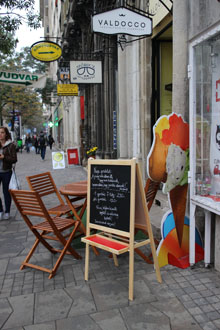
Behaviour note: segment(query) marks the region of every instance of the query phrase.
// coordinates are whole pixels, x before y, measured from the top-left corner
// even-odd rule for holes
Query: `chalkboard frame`
[[[126,160],[110,160],[88,159],[88,179],[87,202],[87,235],[89,235],[91,229],[94,229],[130,238],[134,233],[134,228],[135,206],[135,191],[136,169],[136,159]],[[95,224],[91,217],[91,208],[95,206],[92,205],[91,196],[92,195],[91,191],[91,187],[92,183],[91,180],[92,170],[92,166],[96,166],[103,169],[104,167],[109,168],[109,166],[120,166],[123,171],[123,166],[130,167],[130,178],[129,176],[130,184],[130,198],[129,217],[129,221],[128,219],[129,225],[127,230],[123,230],[117,228],[114,228],[103,225]]]
[[[85,280],[88,281],[89,269],[89,245],[100,248],[113,254],[115,266],[118,266],[117,257],[116,255],[127,252],[129,253],[129,300],[133,300],[134,282],[134,251],[145,245],[150,244],[156,272],[157,279],[160,284],[162,282],[155,246],[153,235],[146,202],[146,199],[142,182],[141,171],[136,159],[135,158],[131,160],[95,160],[89,159],[88,164],[88,189],[87,198],[88,202],[87,207],[87,222],[86,237],[82,238],[82,242],[86,243],[85,260]],[[99,165],[107,164],[105,165],[112,165],[131,166],[130,202],[130,225],[129,232],[98,225],[91,223],[90,219],[91,197],[91,166],[96,164]],[[145,229],[147,229],[150,238],[140,242],[134,242],[134,231],[135,227]],[[102,231],[101,233],[90,235],[90,229],[94,229]],[[127,240],[127,244],[123,242]]]

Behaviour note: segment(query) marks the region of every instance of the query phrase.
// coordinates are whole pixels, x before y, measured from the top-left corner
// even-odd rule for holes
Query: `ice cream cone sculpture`
[[[174,217],[178,240],[180,247],[182,241],[184,221],[187,199],[189,160],[189,127],[188,123],[184,122],[183,118],[179,115],[173,113],[168,116],[163,116],[159,118],[153,128],[154,138],[152,146],[147,159],[147,167],[148,175],[153,181],[162,182],[163,184],[163,192],[168,193],[171,206]]]

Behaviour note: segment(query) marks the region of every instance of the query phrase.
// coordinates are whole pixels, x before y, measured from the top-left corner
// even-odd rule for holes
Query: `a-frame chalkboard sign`
[[[99,160],[89,159],[88,164],[87,225],[86,237],[82,238],[82,242],[86,243],[85,268],[85,280],[88,280],[89,266],[89,245],[94,246],[113,253],[115,264],[117,260],[115,256],[129,251],[129,299],[133,300],[134,262],[134,250],[150,243],[157,278],[158,282],[162,282],[156,252],[154,240],[145,197],[139,165],[136,163],[136,159],[128,160]],[[134,237],[135,228],[143,229],[148,231],[149,238],[139,242],[135,242]],[[97,233],[92,235],[90,231],[96,229]]]

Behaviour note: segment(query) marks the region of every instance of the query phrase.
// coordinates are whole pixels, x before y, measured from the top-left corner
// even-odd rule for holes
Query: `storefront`
[[[216,220],[220,214],[220,24],[205,32],[190,43],[190,59],[189,68],[190,90],[190,182],[191,180],[190,194],[190,263],[194,265],[195,259],[195,215],[196,207],[200,207],[204,210],[205,216],[205,263],[207,266],[210,262],[210,249],[211,241],[216,238],[219,233],[217,229],[219,221],[216,221],[215,237],[211,235],[211,218],[214,214]]]

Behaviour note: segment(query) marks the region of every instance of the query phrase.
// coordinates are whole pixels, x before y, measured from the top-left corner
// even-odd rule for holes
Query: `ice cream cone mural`
[[[163,193],[168,193],[175,223],[175,224],[179,246],[181,247],[183,235],[184,221],[186,207],[188,184],[187,180],[189,167],[189,125],[183,120],[182,116],[174,113],[168,116],[163,116],[159,118],[153,128],[154,138],[150,152],[147,159],[147,167],[148,175],[153,181],[162,182],[164,183],[163,188]]]

